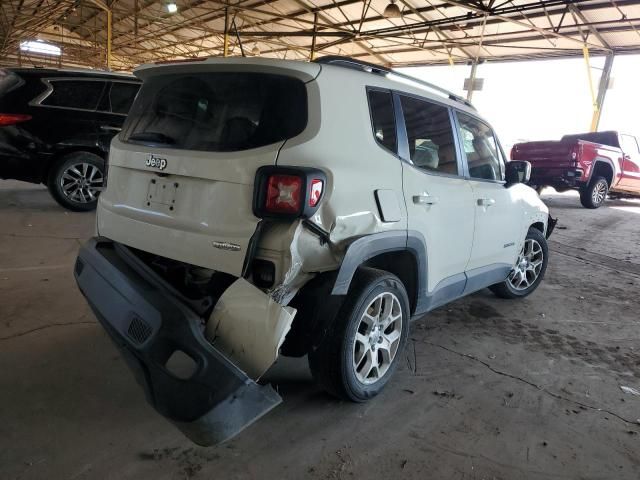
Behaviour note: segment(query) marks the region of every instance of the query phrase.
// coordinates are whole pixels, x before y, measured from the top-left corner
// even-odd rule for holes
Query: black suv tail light
[[[253,209],[255,216],[262,218],[307,218],[314,214],[317,209],[326,188],[326,175],[320,170],[311,168],[293,167],[265,166],[258,169],[255,180]]]
[[[0,127],[6,126],[10,126],[27,121],[31,120],[31,115],[21,114],[4,113],[0,113]]]

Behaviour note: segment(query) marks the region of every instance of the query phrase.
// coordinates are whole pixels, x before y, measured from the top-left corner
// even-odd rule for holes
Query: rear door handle
[[[487,207],[491,206],[495,204],[495,199],[491,198],[480,198],[478,199],[477,200],[477,205],[480,206]]]
[[[119,132],[123,129],[120,127],[105,125],[104,125],[100,127],[103,131],[115,132]]]
[[[435,197],[425,193],[422,194],[413,196],[413,203],[419,205],[432,205],[438,203],[438,197]]]

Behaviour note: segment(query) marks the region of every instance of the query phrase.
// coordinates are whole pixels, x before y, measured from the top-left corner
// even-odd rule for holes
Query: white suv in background
[[[256,383],[279,355],[307,356],[314,379],[335,396],[358,402],[371,398],[381,390],[393,372],[407,338],[410,320],[444,304],[488,286],[501,298],[524,297],[536,289],[544,275],[548,259],[547,240],[554,223],[535,191],[524,185],[531,169],[527,162],[507,162],[493,130],[466,101],[438,87],[377,66],[342,57],[328,57],[312,63],[253,58],[201,59],[181,63],[142,66],[134,73],[144,81],[121,133],[111,144],[107,187],[98,200],[97,235],[80,250],[75,270],[78,285],[100,321],[130,363],[151,404],[195,442],[206,446],[229,438],[282,401],[271,386]]]

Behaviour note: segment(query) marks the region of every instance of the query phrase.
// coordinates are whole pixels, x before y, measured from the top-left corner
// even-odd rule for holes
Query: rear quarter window
[[[106,86],[106,81],[80,80],[47,80],[53,90],[40,103],[41,105],[55,107],[70,108],[86,110],[95,110]]]
[[[287,76],[255,73],[225,73],[170,74],[153,77],[145,81],[129,113],[122,137],[125,142],[165,146],[170,148],[219,152],[244,150],[272,144],[298,135],[305,129],[307,121],[307,104],[306,87],[302,81]]]
[[[391,93],[387,91],[372,90],[368,90],[368,97],[371,117],[374,137],[379,144],[396,155],[397,149],[397,138],[396,131],[395,116]]]

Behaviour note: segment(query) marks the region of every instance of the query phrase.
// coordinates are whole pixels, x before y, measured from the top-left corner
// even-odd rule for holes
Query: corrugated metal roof
[[[640,2],[627,0],[549,1],[516,0],[438,1],[395,0],[402,13],[401,18],[388,18],[383,15],[390,0],[241,0],[228,6],[208,0],[175,0],[179,11],[172,15],[166,9],[167,0],[121,0],[110,2],[113,15],[112,69],[129,70],[139,63],[223,54],[225,18],[228,26],[230,55],[256,55],[292,59],[309,59],[315,38],[315,55],[350,55],[369,62],[394,66],[464,63],[476,60],[507,60],[582,55],[583,44],[588,46],[592,54],[640,52]],[[106,63],[107,13],[97,6],[103,0],[61,0],[51,3],[34,0],[2,0],[0,22],[0,64],[90,66],[103,69]],[[62,58],[50,58],[19,52],[19,41],[36,38],[58,44],[63,50]]]

